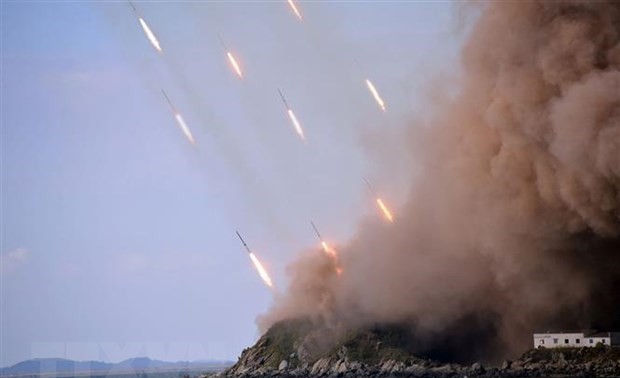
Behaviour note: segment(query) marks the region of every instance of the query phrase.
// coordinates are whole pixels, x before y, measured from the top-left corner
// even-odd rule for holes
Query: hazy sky
[[[233,2],[134,2],[162,44],[163,54],[157,54],[147,40],[130,6],[124,1],[5,1],[0,2],[2,27],[2,253],[1,367],[32,357],[59,357],[115,361],[143,355],[166,360],[234,359],[259,336],[254,319],[269,307],[274,294],[263,285],[234,232],[237,228],[269,270],[278,288],[286,285],[286,266],[299,251],[319,246],[309,223],[313,219],[326,239],[344,243],[362,217],[379,215],[361,177],[368,177],[395,211],[407,190],[415,165],[398,147],[399,131],[415,116],[424,115],[425,101],[435,75],[452,74],[461,37],[455,21],[458,9],[448,2],[299,2],[304,21],[299,23],[285,1]],[[186,141],[161,93],[164,88],[196,137],[195,147]],[[280,87],[306,131],[307,144],[298,140],[275,88]],[[242,64],[246,78],[240,81],[230,70],[217,33]],[[372,79],[388,106],[383,115],[364,86],[365,77]]]

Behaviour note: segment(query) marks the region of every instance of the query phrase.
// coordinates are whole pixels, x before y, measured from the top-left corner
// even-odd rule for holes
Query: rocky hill
[[[69,376],[91,374],[109,375],[116,374],[123,372],[170,371],[204,370],[209,371],[220,370],[231,365],[229,362],[212,360],[191,362],[185,361],[170,362],[151,359],[146,357],[139,357],[125,360],[117,363],[113,363],[98,361],[77,361],[59,358],[40,358],[23,361],[8,367],[0,368],[0,377],[51,376],[67,375]]]
[[[375,327],[357,333],[342,333],[317,330],[309,320],[291,320],[274,324],[258,341],[253,347],[245,349],[237,363],[224,373],[228,377],[408,377],[547,377],[560,376],[583,377],[620,377],[620,348],[600,346],[595,348],[542,349],[528,351],[520,358],[514,362],[506,360],[498,366],[486,366],[480,363],[465,365],[435,361],[415,356],[412,352],[411,338],[406,328],[397,326]]]

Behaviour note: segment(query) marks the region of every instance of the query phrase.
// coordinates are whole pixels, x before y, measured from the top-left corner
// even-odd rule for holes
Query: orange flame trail
[[[342,274],[343,270],[339,265],[338,256],[335,250],[330,247],[325,241],[321,241],[321,244],[325,253],[333,260],[336,266],[335,270],[338,275]]]
[[[139,21],[142,27],[145,34],[150,42],[156,50],[160,53],[162,53],[162,49],[158,40],[147,24],[142,17],[139,17]]]
[[[339,275],[343,272],[342,268],[340,268],[338,259],[338,255],[336,251],[329,246],[323,239],[315,225],[312,221],[310,222],[315,232],[321,243],[321,245],[325,253],[333,262],[335,266],[335,270],[338,275]]]
[[[321,241],[321,244],[325,253],[330,256],[335,258],[337,255],[335,251],[329,247],[329,246],[325,241]]]
[[[265,268],[263,267],[261,263],[255,255],[251,252],[250,251],[249,255],[262,280],[268,287],[273,288],[273,284],[271,279]]]
[[[385,104],[372,82],[368,79],[366,79],[366,83],[369,90],[373,96],[375,100],[384,113],[386,110]]]
[[[288,2],[293,11],[297,17],[301,22],[302,18],[302,17],[293,0],[288,0]]]
[[[378,197],[376,200],[377,203],[380,209],[387,220],[391,223],[393,223],[394,220],[393,216],[391,212],[384,203],[382,199]]]
[[[238,63],[234,57],[231,52],[227,52],[227,56],[231,65],[236,73],[240,78],[243,78],[243,76],[242,72]]]

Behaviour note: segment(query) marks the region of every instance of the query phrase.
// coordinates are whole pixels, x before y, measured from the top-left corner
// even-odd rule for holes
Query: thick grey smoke
[[[620,7],[619,1],[539,1],[495,1],[482,4],[483,9],[462,52],[463,71],[458,95],[444,101],[430,125],[412,127],[407,133],[408,146],[422,167],[405,208],[397,209],[398,221],[391,226],[369,221],[361,225],[356,237],[340,250],[344,273],[336,277],[328,259],[316,251],[306,254],[291,267],[292,281],[289,290],[261,321],[264,327],[282,318],[313,315],[329,324],[351,328],[394,323],[409,324],[419,342],[419,351],[438,357],[465,360],[486,355],[492,350],[505,354],[516,353],[529,346],[532,331],[568,327],[620,328],[617,310],[620,299]],[[472,339],[476,340],[465,349],[458,346]]]

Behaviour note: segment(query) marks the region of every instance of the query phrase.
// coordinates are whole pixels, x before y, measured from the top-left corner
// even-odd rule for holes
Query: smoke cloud
[[[486,1],[462,51],[462,74],[457,95],[444,99],[429,124],[414,124],[406,132],[407,148],[421,167],[405,207],[397,210],[398,220],[390,225],[368,220],[361,224],[355,238],[339,249],[344,274],[337,276],[328,258],[318,251],[307,251],[290,268],[291,286],[259,322],[263,328],[280,319],[303,316],[321,319],[326,327],[354,328],[395,323],[410,325],[419,353],[460,362],[478,358],[492,359],[521,352],[531,344],[531,333],[537,330],[572,328],[620,329],[620,275],[620,1],[546,1]]]

